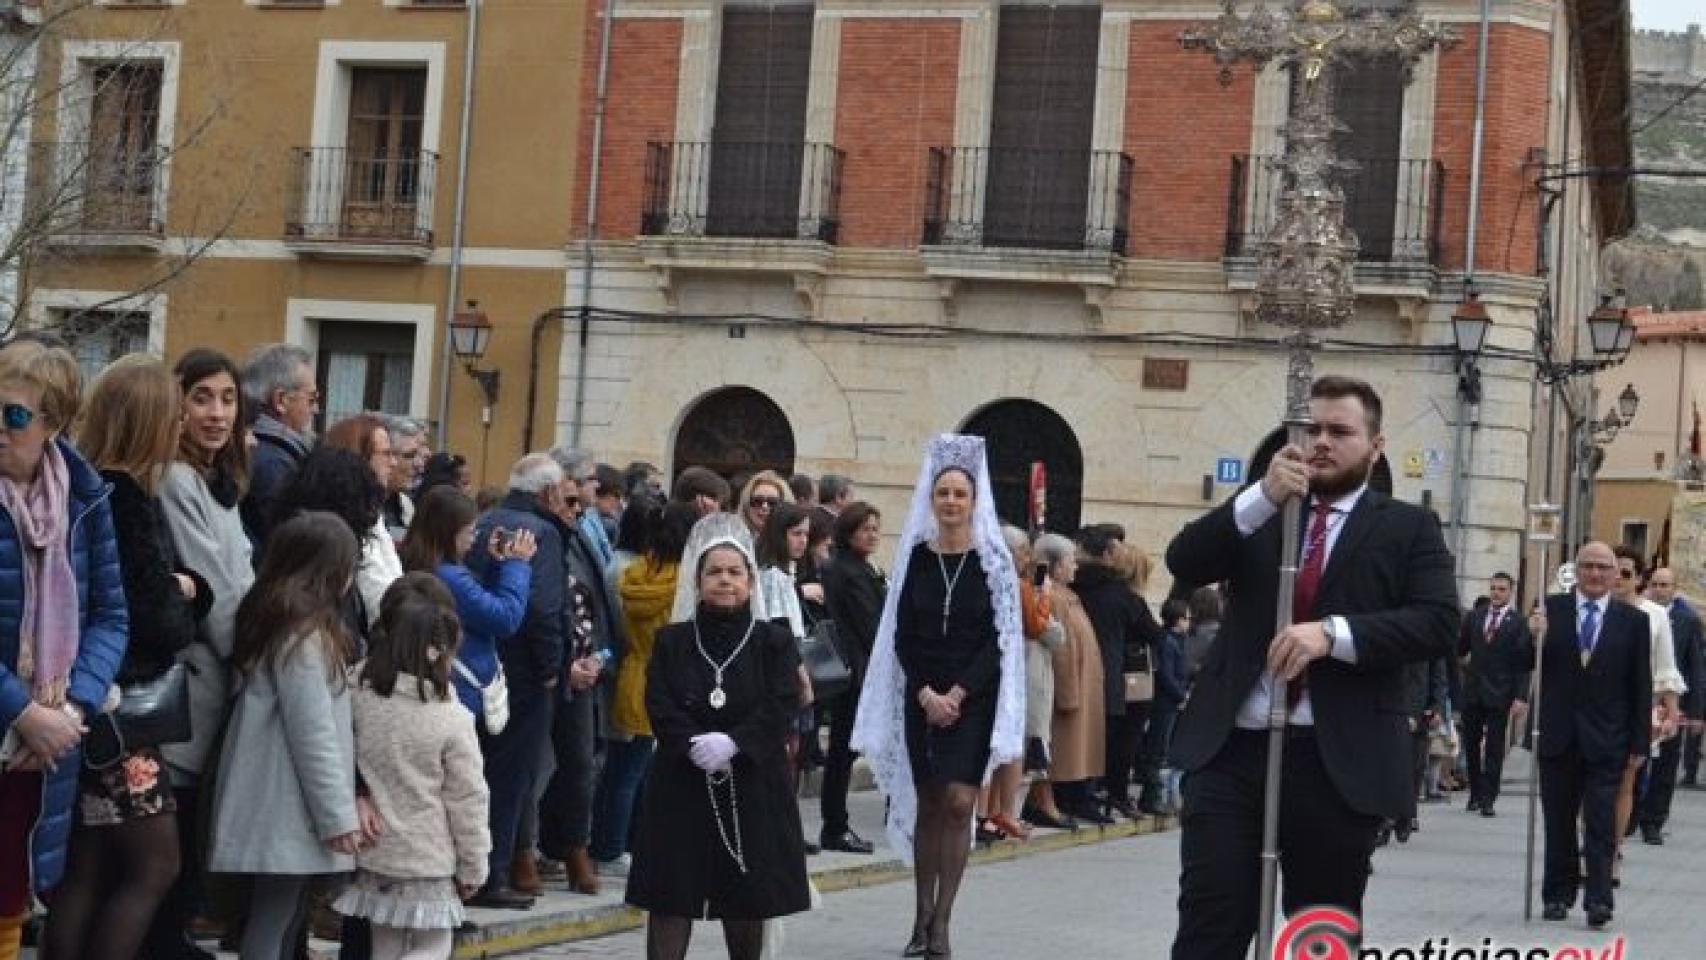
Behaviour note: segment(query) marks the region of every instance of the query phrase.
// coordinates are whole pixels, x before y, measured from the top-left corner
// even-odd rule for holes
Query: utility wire
[[[1643,122],[1631,132],[1631,136],[1639,135],[1665,116],[1677,107],[1682,105],[1703,89],[1706,89],[1706,76],[1700,81],[1654,115]]]

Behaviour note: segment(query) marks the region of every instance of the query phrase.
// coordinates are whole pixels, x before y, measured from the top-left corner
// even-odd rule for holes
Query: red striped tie
[[[1329,519],[1333,511],[1331,504],[1318,500],[1313,507],[1313,515],[1305,542],[1303,564],[1295,583],[1292,619],[1294,623],[1305,622],[1313,618],[1315,603],[1324,568]],[[1307,686],[1307,676],[1305,672],[1287,683],[1286,700],[1288,711],[1295,709]]]

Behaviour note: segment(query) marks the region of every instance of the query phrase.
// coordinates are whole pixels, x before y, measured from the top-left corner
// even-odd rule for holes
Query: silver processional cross
[[[1259,70],[1271,62],[1292,69],[1295,81],[1281,161],[1282,187],[1273,224],[1256,248],[1256,318],[1289,330],[1285,421],[1291,443],[1301,446],[1310,417],[1308,403],[1317,333],[1347,323],[1354,310],[1354,267],[1358,252],[1358,239],[1346,224],[1340,175],[1356,166],[1337,158],[1333,138],[1346,127],[1334,117],[1334,94],[1340,68],[1355,60],[1397,58],[1407,79],[1414,64],[1425,52],[1457,42],[1457,36],[1446,28],[1424,24],[1410,1],[1393,10],[1344,9],[1330,0],[1296,0],[1277,8],[1256,0],[1247,16],[1237,13],[1237,0],[1225,0],[1218,21],[1185,31],[1179,39],[1184,48],[1210,50],[1221,67],[1221,83],[1230,83],[1232,66],[1248,61]],[[1271,677],[1269,745],[1265,783],[1261,896],[1256,956],[1272,957],[1279,859],[1278,836],[1282,758],[1288,712],[1283,683]],[[1295,497],[1285,505],[1275,633],[1292,625],[1301,504]]]

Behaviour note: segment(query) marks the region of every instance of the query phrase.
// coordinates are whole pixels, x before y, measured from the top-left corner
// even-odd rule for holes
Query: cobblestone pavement
[[[1706,850],[1706,793],[1679,790],[1666,844],[1655,848],[1630,839],[1616,918],[1604,932],[1589,931],[1578,908],[1565,923],[1522,922],[1526,767],[1520,754],[1509,764],[1507,790],[1494,819],[1466,813],[1459,794],[1448,804],[1423,805],[1421,830],[1407,843],[1378,850],[1368,906],[1368,947],[1387,947],[1387,956],[1421,958],[1423,945],[1432,937],[1432,960],[1498,960],[1484,945],[1606,947],[1627,936],[1623,960],[1691,960],[1702,955],[1701,937],[1706,921],[1696,879]],[[1174,832],[1126,839],[971,868],[955,919],[955,954],[965,960],[989,958],[1165,958],[1176,917],[1178,834]],[[821,909],[787,920],[782,956],[788,960],[849,960],[896,957],[908,931],[912,908],[912,886],[898,883],[829,894]],[[643,958],[643,933],[636,932],[542,949],[529,956],[563,958]],[[725,957],[717,928],[700,923],[690,960]]]

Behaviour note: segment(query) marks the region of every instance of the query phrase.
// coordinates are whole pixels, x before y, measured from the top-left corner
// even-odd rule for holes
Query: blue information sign
[[[1243,479],[1243,463],[1241,459],[1235,458],[1218,458],[1216,465],[1216,482],[1220,484],[1240,484]]]

